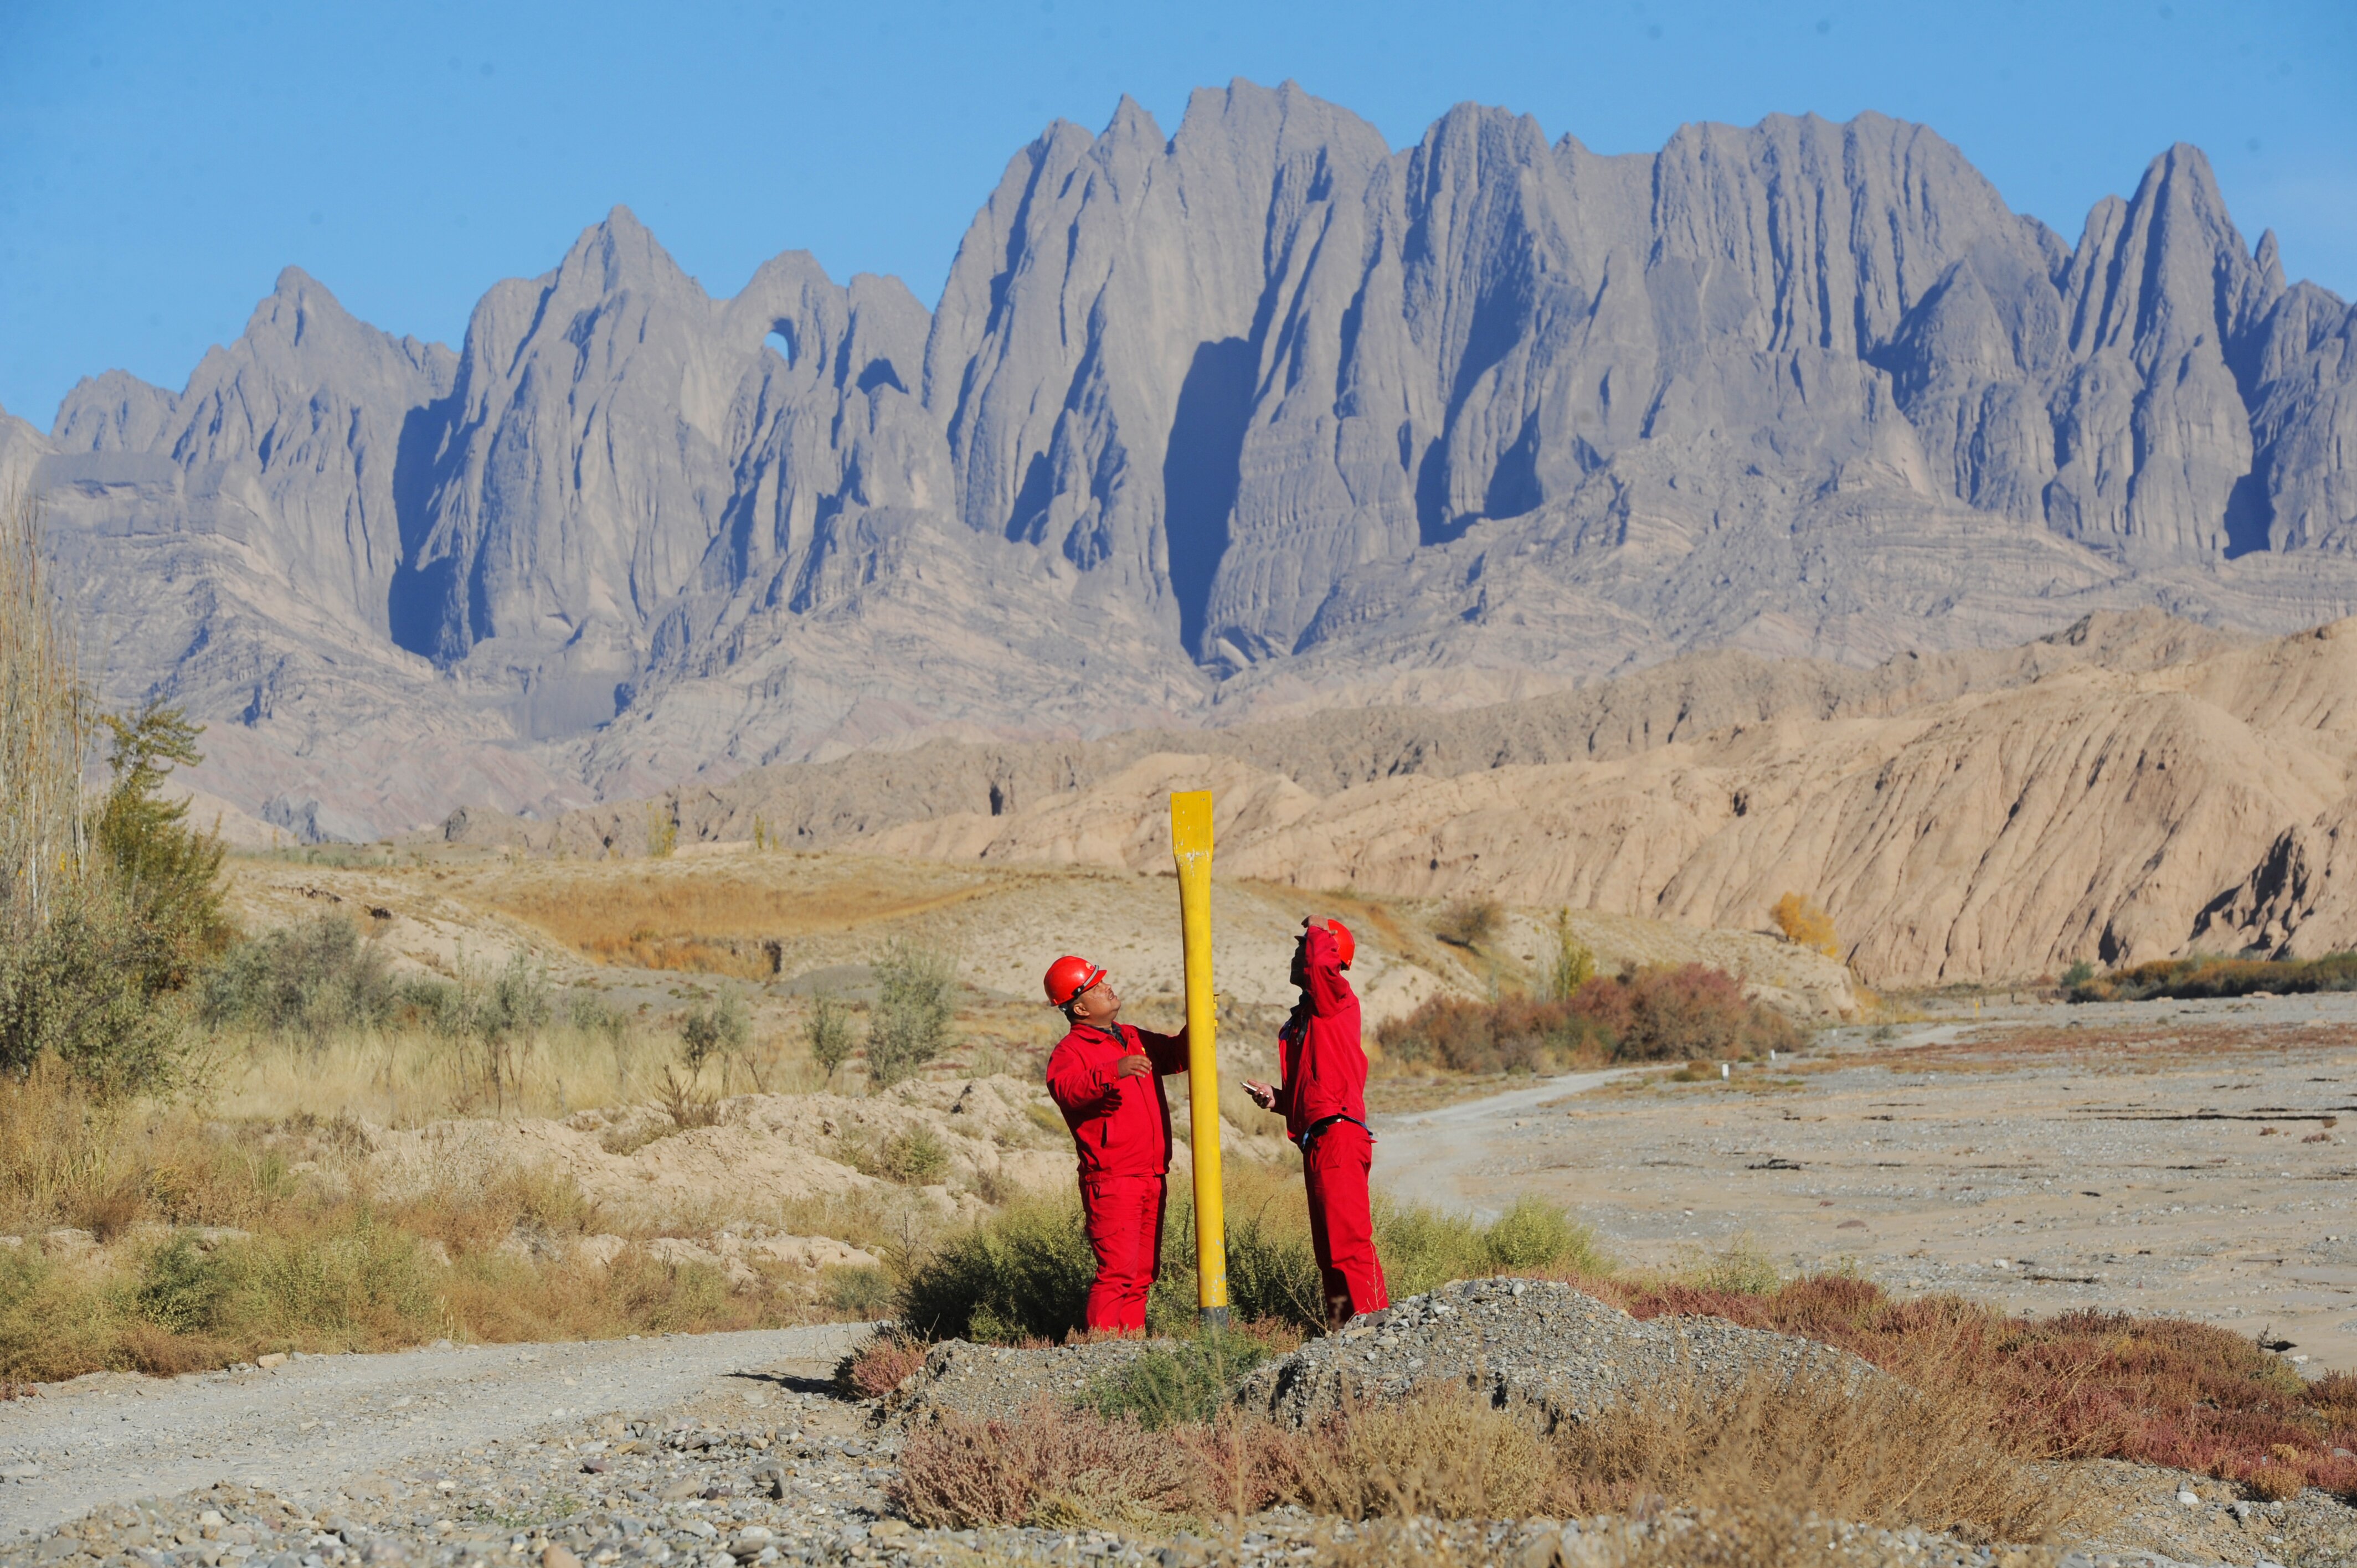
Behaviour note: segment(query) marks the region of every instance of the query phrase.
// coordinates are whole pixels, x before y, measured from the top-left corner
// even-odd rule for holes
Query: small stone
[[[581,1568],[581,1561],[577,1555],[562,1544],[551,1543],[541,1552],[540,1560],[541,1568]]]

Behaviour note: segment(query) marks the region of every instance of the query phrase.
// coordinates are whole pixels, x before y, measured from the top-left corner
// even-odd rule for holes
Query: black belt
[[[1374,1134],[1363,1121],[1344,1113],[1337,1113],[1320,1119],[1310,1125],[1295,1140],[1301,1152],[1306,1155],[1321,1133],[1336,1123],[1346,1122],[1358,1126],[1368,1133],[1371,1143],[1374,1140]]]

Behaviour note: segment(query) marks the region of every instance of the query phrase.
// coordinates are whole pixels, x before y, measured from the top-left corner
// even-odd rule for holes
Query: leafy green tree
[[[138,956],[149,966],[142,980],[150,992],[176,991],[185,985],[204,958],[224,947],[233,933],[223,911],[225,890],[219,877],[225,848],[219,837],[188,827],[188,801],[165,800],[160,791],[175,766],[195,766],[202,760],[195,743],[199,731],[179,710],[153,701],[128,715],[105,715],[102,721],[113,736],[109,760],[113,784],[97,811],[92,835],[103,864],[138,926],[149,936]]]

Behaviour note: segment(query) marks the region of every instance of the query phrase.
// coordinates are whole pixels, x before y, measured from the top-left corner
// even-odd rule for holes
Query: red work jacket
[[[1369,1067],[1361,1043],[1361,1004],[1340,971],[1339,947],[1330,930],[1314,926],[1307,931],[1306,992],[1279,1034],[1281,1080],[1275,1107],[1286,1116],[1287,1135],[1297,1141],[1313,1124],[1337,1114],[1365,1122],[1364,1088]]]
[[[1169,1112],[1160,1078],[1188,1069],[1187,1032],[1167,1036],[1115,1023],[1114,1034],[1089,1025],[1073,1028],[1052,1051],[1046,1070],[1046,1085],[1074,1136],[1082,1175],[1157,1176],[1168,1173],[1172,1145]],[[1154,1071],[1143,1077],[1124,1079],[1115,1076],[1116,1062],[1133,1053],[1149,1057]]]

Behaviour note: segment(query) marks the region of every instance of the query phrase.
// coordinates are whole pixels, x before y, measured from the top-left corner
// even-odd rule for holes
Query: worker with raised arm
[[[1355,1316],[1388,1306],[1387,1286],[1373,1240],[1369,1189],[1372,1136],[1366,1121],[1363,1091],[1369,1066],[1362,1045],[1360,1004],[1344,974],[1355,954],[1354,938],[1342,922],[1306,920],[1293,956],[1291,977],[1301,996],[1279,1035],[1280,1080],[1276,1085],[1246,1080],[1243,1087],[1257,1105],[1286,1116],[1287,1135],[1301,1150],[1315,1255],[1322,1279],[1329,1327],[1339,1328]]]
[[[1172,1144],[1169,1109],[1160,1079],[1189,1069],[1187,1033],[1166,1036],[1117,1022],[1121,1004],[1103,969],[1070,954],[1051,964],[1043,980],[1049,1001],[1063,1012],[1071,1030],[1054,1048],[1047,1065],[1046,1085],[1075,1139],[1087,1235],[1098,1266],[1086,1300],[1085,1325],[1092,1332],[1143,1333],[1149,1292],[1157,1277]]]

